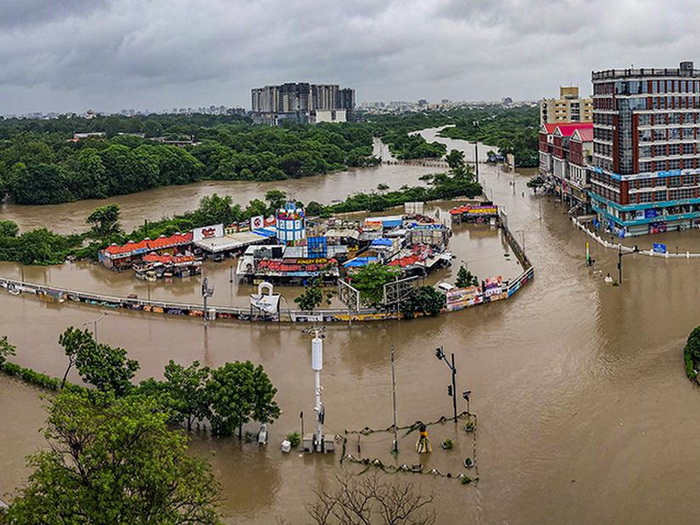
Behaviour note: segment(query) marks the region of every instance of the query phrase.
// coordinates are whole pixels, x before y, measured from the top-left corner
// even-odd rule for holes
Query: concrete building
[[[291,120],[300,123],[316,122],[315,114],[319,111],[325,112],[342,111],[347,119],[351,120],[355,106],[355,93],[353,88],[341,88],[336,84],[285,83],[277,86],[266,86],[262,88],[255,88],[251,90],[251,99],[253,118],[255,122],[277,125],[286,120]]]
[[[620,236],[640,235],[700,226],[700,122],[700,70],[694,69],[693,62],[682,62],[679,68],[654,68],[607,70],[592,73],[594,92],[594,149],[591,170],[591,204],[601,224],[608,230]]]
[[[583,211],[587,208],[588,201],[587,190],[589,186],[587,172],[587,167],[590,163],[593,147],[593,123],[564,123],[562,124],[543,124],[540,129],[539,138],[539,173],[551,186],[557,196],[571,207]]]
[[[593,103],[591,98],[579,98],[579,88],[576,86],[560,86],[560,97],[556,99],[542,99],[539,104],[540,110],[540,124],[575,122],[592,122]]]

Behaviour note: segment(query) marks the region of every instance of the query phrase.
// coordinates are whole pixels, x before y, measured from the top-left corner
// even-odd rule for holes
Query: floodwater
[[[617,254],[592,244],[593,270],[584,265],[585,236],[572,227],[561,204],[532,195],[525,186],[532,173],[512,174],[481,166],[487,193],[507,210],[511,230],[524,241],[537,277],[512,299],[435,318],[326,327],[323,379],[327,431],[343,435],[345,429],[386,428],[391,424],[390,347],[395,346],[399,425],[451,414],[451,401],[446,394],[450,371],[433,356],[437,345],[456,356],[458,391],[472,390],[471,409],[479,415],[477,451],[480,480],[475,487],[428,475],[400,474],[389,477],[414,483],[423,493],[434,493],[439,523],[691,523],[700,509],[696,494],[700,452],[696,445],[700,429],[700,391],[684,377],[682,348],[689,331],[700,322],[697,306],[700,289],[697,260],[624,257],[624,284],[616,287],[603,283],[605,273],[616,273]],[[235,323],[204,326],[195,319],[167,318],[116,311],[99,322],[99,340],[126,348],[141,364],[138,379],[160,374],[169,358],[184,363],[197,359],[213,367],[235,359],[262,363],[276,386],[283,415],[271,427],[268,447],[200,436],[193,439],[192,450],[209,458],[221,482],[225,513],[230,523],[308,523],[303,504],[313,500],[313,489],[331,486],[340,456],[281,454],[279,444],[286,434],[298,429],[302,410],[307,433],[313,426],[313,379],[309,355],[310,339],[298,326]],[[18,346],[17,362],[57,376],[66,365],[56,338],[67,325],[80,325],[97,317],[97,310],[86,306],[45,304],[28,297],[0,294],[0,329]],[[40,446],[41,403],[35,390],[0,377],[0,495],[14,489],[27,474],[20,457]],[[421,462],[442,472],[460,473],[463,458],[471,455],[472,439],[450,423],[429,427],[434,449],[429,457],[419,458],[413,449],[415,433],[401,439],[397,464]],[[451,248],[473,266],[480,259],[479,241],[487,246],[485,257],[506,259],[498,237],[486,231],[463,231],[452,237]],[[361,438],[361,454],[391,463],[389,434],[375,434]],[[98,279],[94,270],[50,270],[47,279],[70,283],[82,274],[91,287]],[[439,442],[448,436],[456,442],[455,450],[440,451]],[[357,437],[348,440],[348,452],[357,455]],[[448,141],[450,148],[464,146],[462,141]],[[698,232],[686,232],[691,243]],[[476,273],[490,272],[484,264]]]
[[[389,191],[397,189],[404,185],[413,186],[423,183],[418,180],[423,175],[437,172],[438,168],[415,166],[381,165],[373,168],[355,168],[326,175],[270,182],[220,181],[202,181],[188,185],[162,187],[138,193],[97,200],[86,200],[57,205],[29,206],[0,203],[0,218],[17,222],[21,231],[45,227],[64,234],[82,232],[88,228],[85,222],[86,217],[97,207],[112,203],[118,204],[121,209],[121,223],[126,232],[130,231],[147,220],[157,220],[195,209],[202,197],[217,194],[231,196],[234,203],[244,207],[255,198],[263,199],[266,192],[272,189],[284,190],[289,197],[308,203],[313,200],[327,205],[336,200],[342,200],[355,193],[376,190],[379,184],[389,185]],[[377,154],[389,159],[388,147],[377,143]]]

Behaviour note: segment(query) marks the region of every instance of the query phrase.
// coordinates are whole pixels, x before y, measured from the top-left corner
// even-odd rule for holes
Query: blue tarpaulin
[[[358,257],[346,262],[343,266],[347,268],[354,267],[362,267],[368,265],[372,263],[378,262],[378,258],[374,257]]]
[[[385,246],[389,247],[393,245],[393,241],[391,239],[383,238],[376,238],[378,239],[374,239],[371,243],[371,246]]]
[[[276,232],[275,230],[267,229],[257,229],[252,232],[254,233],[261,236],[266,237],[272,237],[276,236]]]

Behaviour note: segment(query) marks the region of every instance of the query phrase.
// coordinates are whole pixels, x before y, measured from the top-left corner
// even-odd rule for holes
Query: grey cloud
[[[590,70],[627,65],[672,66],[681,60],[695,58],[694,28],[698,25],[700,8],[695,1],[607,0],[365,0],[343,1],[315,0],[78,0],[68,1],[30,0],[8,2],[0,8],[0,113],[18,113],[35,110],[117,110],[123,107],[158,109],[209,104],[248,105],[250,87],[287,81],[336,82],[358,88],[358,100],[399,99],[497,99],[506,95],[534,99],[555,93],[559,84],[577,81],[585,92],[590,90]]]

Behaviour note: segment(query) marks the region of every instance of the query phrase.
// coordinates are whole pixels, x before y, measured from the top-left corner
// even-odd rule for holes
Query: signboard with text
[[[221,237],[224,235],[224,231],[223,224],[218,224],[216,225],[206,226],[198,228],[193,229],[193,240],[195,241],[212,238]]]

